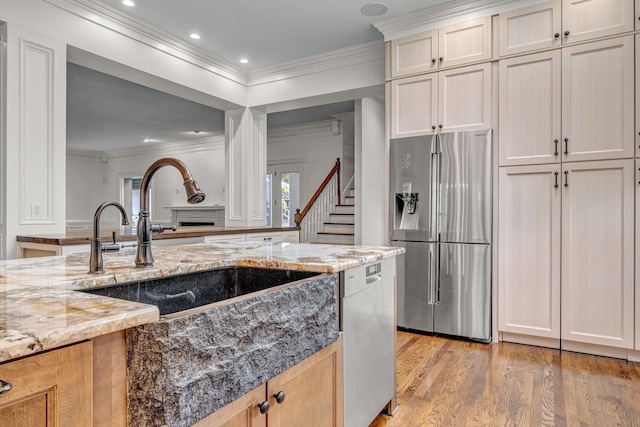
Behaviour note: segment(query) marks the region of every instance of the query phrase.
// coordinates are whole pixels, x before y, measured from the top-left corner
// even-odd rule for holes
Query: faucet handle
[[[158,224],[152,224],[151,227],[151,232],[156,234],[160,234],[161,233],[165,230],[169,230],[176,231],[177,227],[176,226],[164,227],[162,225]]]
[[[102,252],[115,252],[119,251],[120,247],[120,246],[116,241],[116,233],[114,230],[112,233],[112,242],[110,243],[102,244]]]

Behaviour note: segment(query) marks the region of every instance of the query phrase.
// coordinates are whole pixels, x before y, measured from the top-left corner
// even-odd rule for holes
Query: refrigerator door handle
[[[429,251],[428,264],[428,273],[429,277],[428,286],[428,304],[432,305],[437,304],[436,295],[436,287],[438,286],[437,279],[436,275],[438,270],[437,266],[438,264],[437,257],[438,245],[434,245],[435,247],[430,247]]]
[[[436,245],[434,266],[433,266],[431,274],[434,282],[435,296],[435,305],[440,304],[440,287],[441,289],[440,282],[440,250],[441,244]]]

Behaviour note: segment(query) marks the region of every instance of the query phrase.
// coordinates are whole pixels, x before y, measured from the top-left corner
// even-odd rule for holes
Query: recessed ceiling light
[[[143,143],[148,143],[152,141],[153,140],[149,138],[145,138],[143,141]]]
[[[389,8],[386,4],[382,3],[369,3],[364,5],[361,9],[361,13],[366,16],[374,17],[383,15],[388,12]]]
[[[201,38],[199,34],[195,33],[189,34],[191,35],[189,36],[193,39],[197,40]]]
[[[245,58],[241,58],[243,59],[240,59],[240,63],[245,64],[249,63],[249,60]]]
[[[122,3],[123,5],[131,7],[135,6],[135,3],[131,0],[123,0]]]

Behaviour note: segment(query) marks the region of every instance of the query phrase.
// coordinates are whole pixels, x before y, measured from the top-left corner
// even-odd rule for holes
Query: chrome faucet
[[[140,267],[144,268],[153,266],[153,258],[151,248],[152,232],[160,232],[163,228],[158,225],[153,225],[150,223],[149,202],[149,189],[150,181],[157,170],[164,166],[173,166],[181,173],[186,191],[188,203],[193,204],[202,202],[205,198],[205,193],[201,191],[196,182],[192,177],[189,168],[181,161],[174,158],[162,158],[153,163],[147,170],[144,175],[141,182],[140,197],[141,211],[139,215],[139,220],[137,228],[137,242],[136,267]]]
[[[90,240],[90,268],[89,273],[103,273],[103,261],[102,252],[114,252],[120,249],[119,245],[115,241],[115,231],[114,234],[113,243],[103,245],[100,239],[99,224],[101,214],[103,210],[109,206],[115,206],[121,211],[122,217],[122,225],[125,226],[129,224],[128,217],[126,212],[122,205],[116,202],[104,202],[99,206],[94,215],[93,224],[93,236]]]

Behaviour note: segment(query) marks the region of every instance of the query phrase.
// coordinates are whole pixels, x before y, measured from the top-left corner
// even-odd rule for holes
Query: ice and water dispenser
[[[394,218],[394,229],[409,230],[418,230],[419,226],[418,222],[419,214],[419,193],[415,192],[412,192],[412,183],[402,183],[402,192],[398,193],[395,193],[395,212],[393,216]]]

